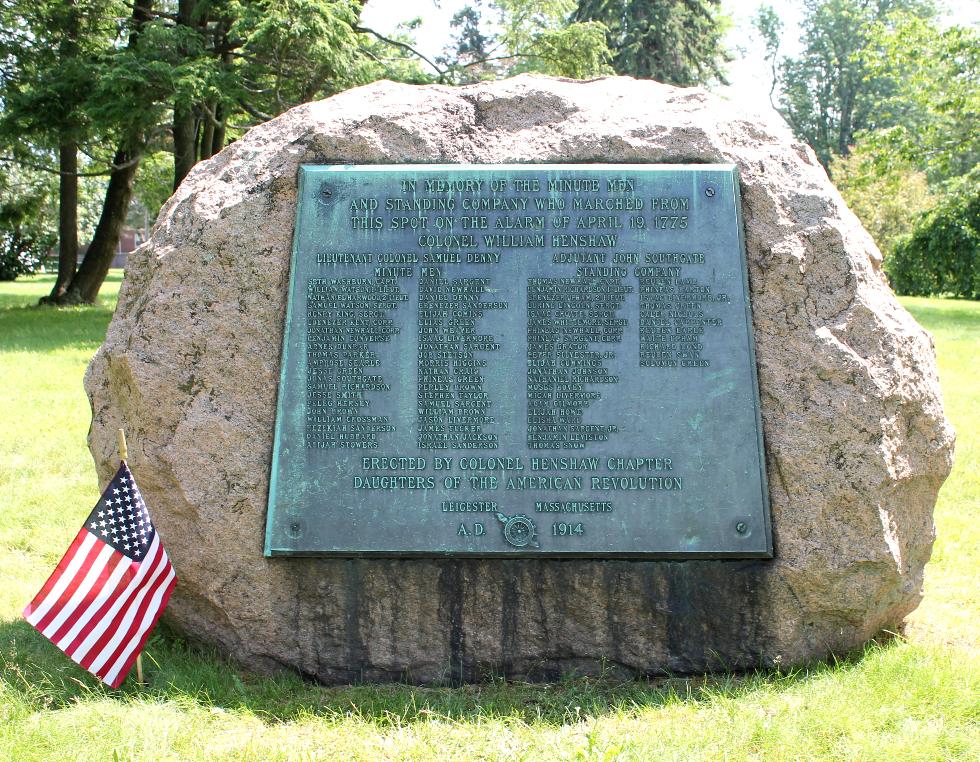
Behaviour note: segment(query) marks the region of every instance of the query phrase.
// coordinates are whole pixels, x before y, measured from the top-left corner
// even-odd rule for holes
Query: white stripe
[[[65,651],[79,633],[104,604],[108,600],[116,595],[116,589],[121,579],[132,564],[128,558],[123,557],[119,562],[108,578],[96,597],[88,604],[86,609],[65,636],[55,644],[64,651]]]
[[[78,550],[73,557],[65,571],[50,592],[37,608],[33,610],[27,620],[30,624],[35,625],[41,621],[44,617],[57,602],[77,573],[92,546],[98,539],[86,530],[86,536]]]
[[[161,548],[161,552],[151,576],[141,584],[138,592],[126,605],[125,612],[121,621],[111,639],[102,649],[98,656],[89,667],[90,671],[97,674],[112,656],[113,654],[124,642],[131,627],[138,614],[139,609],[146,596],[156,589],[161,575],[169,569],[169,574],[174,572],[165,551]]]
[[[79,664],[91,648],[99,639],[124,603],[124,598],[130,591],[140,584],[143,578],[147,576],[156,560],[153,556],[159,551],[163,552],[155,535],[147,553],[147,557],[140,566],[137,572],[127,586],[118,592],[115,602],[109,610],[87,636],[71,656]]]
[[[47,627],[41,633],[46,637],[51,638],[61,626],[75,611],[90,591],[104,568],[114,552],[113,548],[108,545],[103,545],[84,578],[70,598]]]
[[[162,573],[170,566],[165,552],[161,552],[161,558],[152,575],[140,588],[139,592],[126,604],[127,608],[121,622],[110,640],[104,647],[97,657],[88,667],[90,671],[97,674],[102,667],[120,645],[137,615],[139,606]]]
[[[127,646],[113,665],[111,669],[102,679],[109,684],[113,683],[119,671],[151,625],[160,608],[160,602],[167,587],[175,576],[174,568],[171,566],[167,575],[155,592],[149,606],[139,627]]]

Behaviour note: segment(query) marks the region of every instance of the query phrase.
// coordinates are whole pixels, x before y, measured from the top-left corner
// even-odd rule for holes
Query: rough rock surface
[[[168,612],[171,623],[257,669],[288,667],[327,682],[366,680],[469,680],[491,675],[549,678],[573,671],[678,672],[795,663],[857,646],[883,628],[894,628],[917,604],[934,537],[932,515],[936,494],[951,466],[953,434],[944,417],[931,339],[898,304],[881,276],[879,252],[813,157],[776,119],[758,116],[702,91],[618,78],[583,83],[524,76],[507,81],[461,88],[408,86],[382,82],[294,109],[250,133],[193,171],[161,213],[150,241],[131,257],[115,317],[85,379],[94,414],[89,443],[103,481],[114,471],[116,429],[124,424],[130,436],[130,460],[181,579]],[[774,560],[663,562],[568,560],[351,560],[263,558],[262,548],[298,166],[302,163],[601,162],[734,162],[740,169],[776,556]]]

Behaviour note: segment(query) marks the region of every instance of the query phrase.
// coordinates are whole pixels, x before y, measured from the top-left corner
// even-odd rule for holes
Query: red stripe
[[[122,577],[116,589],[120,591],[118,595],[107,599],[76,636],[71,643],[66,646],[65,653],[74,659],[74,654],[88,636],[106,616],[118,599],[124,600],[133,594],[132,581],[141,565],[124,557],[124,561],[130,564],[129,570]],[[143,564],[153,563],[162,551],[162,545],[157,543],[157,555],[152,559],[144,559]],[[96,643],[91,648],[96,648]],[[93,652],[90,648],[89,655]],[[106,628],[108,632],[112,628]],[[126,607],[122,605],[121,610]]]
[[[64,607],[68,604],[89,571],[105,545],[96,538],[75,574],[71,579],[56,602],[34,627],[41,633],[60,613]]]
[[[158,545],[159,551],[157,558],[154,562],[154,566],[138,585],[133,585],[120,596],[125,601],[102,634],[82,660],[78,663],[84,668],[91,671],[90,667],[94,661],[98,659],[116,633],[130,607],[130,601],[159,571],[157,567],[163,568],[169,563],[163,550],[162,545]]]
[[[23,612],[25,617],[30,616],[31,612],[41,605],[44,600],[49,594],[60,578],[65,572],[88,533],[84,526],[78,533],[66,552],[42,588],[28,605]]]
[[[76,608],[66,619],[56,632],[51,636],[50,640],[55,643],[61,640],[71,629],[79,619],[83,617],[89,609],[91,604],[103,593],[106,585],[112,573],[117,569],[119,565],[129,563],[129,559],[114,549],[112,554],[104,565],[97,579]],[[122,582],[126,578],[124,574],[119,580]]]
[[[176,584],[177,580],[175,575],[170,581],[160,600],[160,604],[153,616],[152,620],[139,640],[136,647],[123,665],[110,687],[117,688],[122,684],[131,670],[133,665],[144,647],[146,641],[152,631],[167,605],[172,591]],[[110,660],[106,666],[111,669],[114,660]]]
[[[146,592],[139,604],[134,617],[123,637],[97,673],[100,678],[107,674],[115,663],[129,646],[138,636],[140,627],[150,607],[153,596],[162,586],[172,568],[168,560],[163,566],[160,575],[145,587]],[[160,611],[156,611],[153,615],[154,619],[159,616]]]

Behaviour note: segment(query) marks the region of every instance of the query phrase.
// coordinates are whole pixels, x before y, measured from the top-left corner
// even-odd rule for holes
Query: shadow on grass
[[[56,281],[56,274],[52,272],[38,275],[20,277],[13,281],[0,281],[0,309],[23,306],[35,306],[42,297],[50,293]],[[118,289],[118,285],[122,282],[124,273],[122,269],[116,268],[109,271],[100,290],[101,297],[105,298],[114,294]]]
[[[0,309],[0,351],[19,351],[42,352],[54,351],[68,347],[75,347],[95,350],[103,340],[115,306],[115,300],[93,305],[61,308],[48,306],[25,306]]]
[[[55,274],[34,276],[9,283],[0,283],[0,351],[13,351],[48,352],[70,347],[94,351],[103,341],[108,324],[116,305],[116,294],[123,275],[121,270],[112,270],[104,282],[110,286],[104,289],[97,304],[70,307],[38,306],[39,299],[49,293],[55,282]]]
[[[950,299],[902,298],[902,303],[919,324],[931,332],[971,333],[973,336],[980,328],[980,302],[967,300]]]
[[[269,723],[283,723],[315,715],[325,720],[355,718],[384,728],[439,719],[453,721],[488,720],[506,718],[558,726],[580,722],[584,718],[680,703],[697,703],[743,696],[778,685],[781,690],[817,678],[831,670],[848,670],[857,667],[865,656],[883,647],[876,642],[832,664],[820,663],[789,672],[771,671],[689,677],[640,678],[632,680],[576,678],[553,683],[516,683],[501,680],[459,687],[426,687],[398,684],[327,687],[306,681],[289,672],[270,676],[253,675],[215,654],[189,645],[164,627],[149,640],[144,658],[147,686],[138,685],[134,671],[120,690],[112,691],[72,662],[23,621],[0,623],[0,678],[36,710],[62,708],[83,700],[176,702],[209,711],[215,709],[252,714]]]

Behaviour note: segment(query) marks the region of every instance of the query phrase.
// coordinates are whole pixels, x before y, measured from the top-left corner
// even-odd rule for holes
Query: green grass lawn
[[[85,439],[90,413],[81,382],[86,363],[102,340],[121,277],[112,274],[99,306],[62,309],[32,307],[51,286],[51,275],[0,285],[0,496],[0,760],[551,759],[939,760],[980,758],[980,583],[980,382],[980,303],[908,298],[902,301],[936,338],[947,411],[958,431],[956,465],[937,506],[938,541],[927,571],[925,601],[911,618],[906,635],[831,663],[785,673],[626,682],[580,680],[538,685],[499,683],[455,689],[402,686],[322,688],[287,674],[271,678],[254,676],[163,631],[154,636],[147,649],[148,687],[129,681],[121,691],[109,691],[71,662],[21,620],[20,613],[57,562],[99,493]]]

